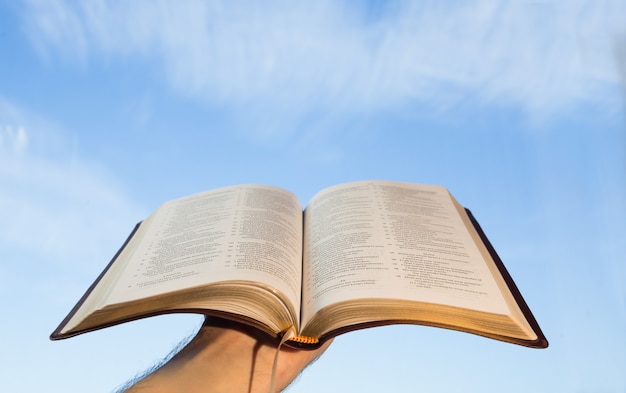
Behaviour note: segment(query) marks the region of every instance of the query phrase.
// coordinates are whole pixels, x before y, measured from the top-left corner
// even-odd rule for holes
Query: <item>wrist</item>
[[[152,393],[169,392],[207,393],[218,392],[267,393],[270,385],[273,359],[276,349],[270,340],[260,341],[252,333],[241,327],[235,329],[227,327],[209,326],[204,324],[194,338],[176,355],[162,367],[133,386],[126,392],[148,392]]]

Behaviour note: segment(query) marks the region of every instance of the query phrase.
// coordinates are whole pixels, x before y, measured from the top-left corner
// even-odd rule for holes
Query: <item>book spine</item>
[[[315,337],[296,335],[298,336],[290,337],[287,341],[295,342],[300,344],[313,345],[319,344],[319,339]]]

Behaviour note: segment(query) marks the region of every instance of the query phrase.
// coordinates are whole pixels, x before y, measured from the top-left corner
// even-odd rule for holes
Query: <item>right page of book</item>
[[[336,186],[322,191],[312,199],[305,212],[305,233],[302,320],[304,326],[315,312],[333,303],[362,298],[399,299],[446,305],[499,314],[507,314],[511,312],[482,253],[460,214],[460,207],[444,187],[383,181],[365,181]]]

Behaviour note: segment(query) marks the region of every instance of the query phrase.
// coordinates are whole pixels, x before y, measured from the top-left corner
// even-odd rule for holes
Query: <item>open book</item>
[[[50,339],[59,339],[148,316],[174,312],[191,312],[222,317],[252,325],[278,338],[295,329],[297,336],[290,340],[291,345],[312,348],[341,333],[366,327],[400,323],[427,325],[458,330],[531,347],[545,348],[548,342],[505,268],[470,212],[462,207],[444,187],[384,181],[363,181],[330,187],[316,194],[304,210],[295,195],[283,189],[260,185],[239,185],[200,193],[165,203],[136,227],[120,250],[78,303],[52,334]]]

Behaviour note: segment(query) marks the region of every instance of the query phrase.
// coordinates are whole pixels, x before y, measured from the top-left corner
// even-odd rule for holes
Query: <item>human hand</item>
[[[277,343],[269,337],[254,329],[238,323],[208,317],[194,338],[176,355],[159,369],[130,388],[127,392],[215,392],[268,393],[270,386],[273,362],[276,352]],[[322,354],[331,343],[327,342],[318,350],[299,350],[282,346],[276,367],[275,386],[278,392],[287,387],[305,367]]]

